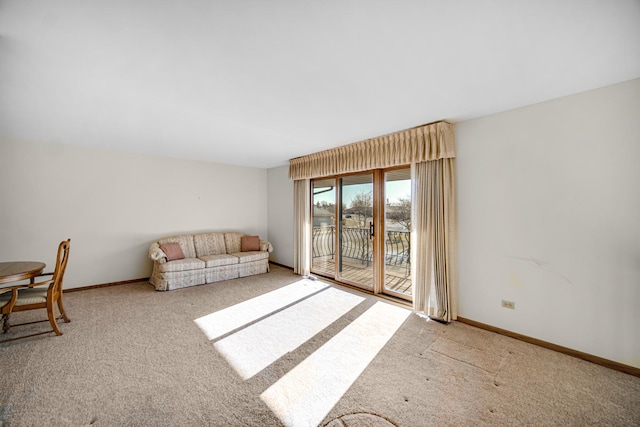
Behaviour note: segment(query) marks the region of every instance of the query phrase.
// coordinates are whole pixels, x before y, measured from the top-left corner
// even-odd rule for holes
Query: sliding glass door
[[[385,193],[384,234],[384,292],[405,299],[411,299],[412,295],[411,268],[411,213],[412,209],[411,194],[411,178],[410,169],[399,169],[385,172],[384,179]]]
[[[368,289],[373,290],[373,276],[374,272],[373,265],[373,174],[360,174],[338,178],[338,212],[339,224],[337,237],[339,250],[338,263],[336,272],[338,280],[348,282]]]
[[[312,272],[327,277],[377,293],[384,293],[404,299],[411,299],[410,223],[411,219],[411,188],[410,169],[406,169],[381,170],[322,179],[312,181],[313,202],[312,213],[313,228],[312,243]]]
[[[316,273],[333,277],[335,273],[336,255],[335,249],[336,245],[336,179],[312,180],[312,257],[311,270]]]

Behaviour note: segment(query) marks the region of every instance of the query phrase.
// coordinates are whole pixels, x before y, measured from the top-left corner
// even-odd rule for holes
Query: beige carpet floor
[[[381,306],[379,299],[340,287],[330,286],[310,293],[274,310],[264,295],[298,282],[301,277],[275,265],[269,274],[161,293],[145,282],[64,294],[70,323],[61,325],[64,336],[47,335],[0,344],[0,426],[277,426],[293,422],[335,426],[462,426],[493,425],[640,426],[640,378],[625,374],[559,353],[459,323],[442,325],[408,313],[398,329],[375,323],[383,316],[365,316]],[[343,312],[330,310],[327,306],[340,291],[347,295]],[[48,327],[44,324],[12,328],[6,338]],[[206,318],[219,333],[211,340],[196,319]],[[44,312],[14,313],[13,323],[34,318]],[[334,373],[343,371],[355,377],[344,385]],[[377,350],[366,359],[353,361],[368,347]],[[300,396],[311,396],[319,401],[308,400],[298,406]],[[349,363],[362,364],[363,370],[354,372]],[[286,418],[278,411],[283,408],[293,417]],[[301,368],[312,364],[312,370],[301,372]],[[298,384],[294,389],[287,389],[286,384]]]

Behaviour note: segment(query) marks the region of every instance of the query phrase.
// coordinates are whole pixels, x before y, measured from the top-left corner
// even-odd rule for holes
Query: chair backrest
[[[70,239],[68,239],[60,243],[58,249],[55,269],[53,273],[52,282],[53,282],[51,286],[54,287],[54,292],[61,292],[62,290],[63,279],[67,264],[69,256],[70,246]]]

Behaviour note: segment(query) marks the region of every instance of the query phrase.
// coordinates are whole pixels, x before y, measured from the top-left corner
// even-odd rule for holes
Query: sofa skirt
[[[152,274],[149,281],[158,291],[166,291],[221,281],[234,279],[259,274],[267,273],[269,270],[269,263],[267,259],[238,264],[228,265],[202,269],[167,272],[161,272],[157,263],[154,263]]]
[[[234,279],[239,277],[238,272],[238,263],[233,265],[222,266],[210,268],[205,269],[205,277],[206,283],[211,283],[226,280]]]
[[[244,263],[238,265],[239,269],[239,277],[245,277],[253,275],[267,273],[269,270],[269,264],[268,259],[261,260]]]
[[[174,272],[160,272],[158,268],[154,265],[152,276],[150,278],[150,282],[158,291],[164,291],[199,285],[206,283],[206,278],[205,269],[180,271]]]

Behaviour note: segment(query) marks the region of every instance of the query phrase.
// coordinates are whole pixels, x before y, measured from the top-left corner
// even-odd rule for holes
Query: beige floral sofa
[[[163,238],[151,244],[148,255],[153,262],[153,269],[149,282],[159,291],[165,291],[269,272],[269,253],[273,251],[272,245],[267,240],[260,240],[258,236],[251,236],[238,232],[209,232],[197,234],[187,234]]]

